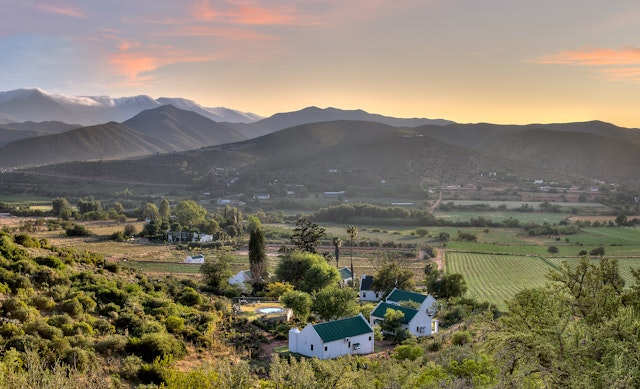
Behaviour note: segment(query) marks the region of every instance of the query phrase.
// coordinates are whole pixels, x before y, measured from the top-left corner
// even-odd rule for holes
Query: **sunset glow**
[[[115,1],[35,0],[16,1],[0,0],[0,50],[3,60],[0,64],[0,90],[35,87],[67,95],[109,95],[114,97],[146,94],[153,97],[178,96],[194,100],[205,106],[223,106],[266,116],[311,106],[359,109],[391,116],[443,118],[461,122],[521,123],[601,120],[628,127],[640,128],[640,45],[634,40],[640,25],[640,3],[627,0],[610,3],[585,1],[578,7],[547,0],[538,2],[416,1],[362,0],[346,1],[168,0]]]

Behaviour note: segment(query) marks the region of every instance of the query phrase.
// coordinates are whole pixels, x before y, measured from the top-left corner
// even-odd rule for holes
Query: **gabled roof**
[[[402,322],[404,324],[408,324],[418,312],[418,310],[401,306],[391,304],[384,302],[380,302],[371,314],[373,316],[383,318],[389,308],[390,309],[400,311],[404,314],[404,318]]]
[[[390,301],[398,303],[402,301],[412,301],[417,303],[422,304],[428,296],[421,294],[404,290],[395,289],[387,296],[386,301]]]
[[[342,280],[345,280],[353,277],[353,276],[349,268],[348,267],[344,267],[340,269],[339,268],[339,272]]]
[[[360,315],[353,317],[329,322],[313,325],[313,327],[324,343],[373,332],[373,331],[363,316],[360,313]]]
[[[374,279],[372,275],[367,275],[362,278],[360,288],[361,291],[366,291],[371,290],[371,287]]]

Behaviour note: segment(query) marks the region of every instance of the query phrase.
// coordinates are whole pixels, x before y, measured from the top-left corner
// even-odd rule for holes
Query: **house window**
[[[351,348],[351,342],[348,342],[348,347]]]
[[[366,298],[366,292],[363,292],[363,298]]]
[[[368,339],[370,342],[372,339],[372,338],[370,335]]]
[[[328,348],[326,345],[324,348],[325,353],[327,351],[328,349]]]
[[[312,343],[310,346],[310,350],[313,351],[314,347],[314,346]]]

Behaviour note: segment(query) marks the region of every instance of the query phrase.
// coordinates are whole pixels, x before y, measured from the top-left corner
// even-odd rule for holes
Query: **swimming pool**
[[[284,309],[279,307],[267,307],[263,308],[260,308],[255,311],[258,313],[265,314],[269,314],[280,313],[284,311]]]

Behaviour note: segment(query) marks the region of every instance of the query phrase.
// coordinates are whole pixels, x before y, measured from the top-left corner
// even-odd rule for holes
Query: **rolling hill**
[[[389,188],[409,191],[423,185],[433,186],[474,182],[482,172],[495,171],[511,174],[527,182],[539,178],[549,181],[588,183],[592,180],[602,180],[636,187],[640,186],[640,177],[634,170],[640,163],[640,145],[586,131],[578,131],[520,126],[513,130],[475,125],[455,125],[456,141],[445,141],[442,135],[447,125],[434,134],[434,127],[403,128],[362,121],[336,121],[300,125],[245,141],[202,148],[188,152],[157,155],[133,161],[112,161],[99,163],[73,163],[43,167],[37,171],[68,176],[114,177],[131,182],[159,182],[198,186],[213,193],[244,193],[263,190],[274,183],[304,185],[311,191],[339,191],[357,187],[363,190],[385,190]],[[458,139],[465,134],[472,134],[472,140]]]
[[[245,139],[237,131],[222,124],[217,123],[194,112],[182,110],[169,105],[141,112],[135,117],[121,124],[113,122],[105,124],[80,128],[62,133],[43,136],[35,136],[33,131],[29,132],[8,129],[5,134],[0,127],[0,135],[9,138],[13,131],[23,135],[32,135],[32,137],[11,142],[0,148],[0,167],[16,167],[28,165],[41,165],[73,161],[110,160],[137,157],[151,154],[190,150],[213,145],[238,141]]]
[[[4,125],[0,125],[0,147],[17,140],[33,137],[60,133],[81,127],[80,125],[76,125],[53,121],[48,121],[38,123],[34,122],[14,123]]]

